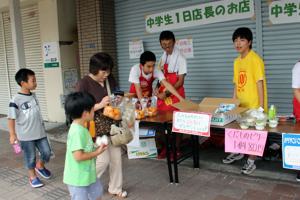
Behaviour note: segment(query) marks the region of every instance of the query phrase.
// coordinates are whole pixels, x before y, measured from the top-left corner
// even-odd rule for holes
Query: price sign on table
[[[265,146],[267,137],[267,131],[245,130],[236,129],[232,129],[226,128],[225,131],[225,152],[235,153],[239,153],[253,155],[262,156],[264,151]]]
[[[201,136],[210,137],[210,128],[211,114],[194,112],[190,112],[174,111],[173,116],[173,122],[172,131],[175,132],[188,134]]]

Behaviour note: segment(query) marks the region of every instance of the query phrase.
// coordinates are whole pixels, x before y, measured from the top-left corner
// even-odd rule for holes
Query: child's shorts
[[[99,179],[96,179],[96,182],[88,186],[74,186],[68,185],[68,189],[70,193],[71,197],[71,200],[96,200],[102,196],[103,194],[103,188],[101,183]]]
[[[51,152],[50,145],[49,145],[47,137],[45,137],[43,138],[31,141],[20,141],[20,144],[23,151],[24,163],[25,167],[28,169],[34,169],[36,165],[36,148],[40,153],[40,160],[45,163],[49,162],[51,154]]]

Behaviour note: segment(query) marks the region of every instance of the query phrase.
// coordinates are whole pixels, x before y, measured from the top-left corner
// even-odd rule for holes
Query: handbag
[[[121,125],[119,127],[116,125],[115,124],[111,125],[110,135],[111,141],[114,146],[119,146],[127,144],[133,139],[133,135],[128,127],[125,122],[121,122]]]

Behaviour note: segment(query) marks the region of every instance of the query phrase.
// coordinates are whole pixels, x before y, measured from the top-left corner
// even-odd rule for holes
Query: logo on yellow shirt
[[[244,91],[243,87],[246,85],[247,81],[247,75],[245,71],[241,71],[239,72],[238,83],[238,90],[240,91]]]

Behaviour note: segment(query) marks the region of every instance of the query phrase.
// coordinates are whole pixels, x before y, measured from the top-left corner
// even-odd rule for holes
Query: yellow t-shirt
[[[249,108],[259,108],[260,106],[259,102],[259,98],[257,86],[257,82],[263,79],[264,89],[264,109],[266,113],[268,108],[267,101],[267,92],[265,72],[264,65],[263,61],[258,54],[257,54],[251,49],[243,60],[240,56],[235,59],[234,64],[234,73],[233,82],[236,86],[236,90],[237,97],[240,101],[242,107]]]

